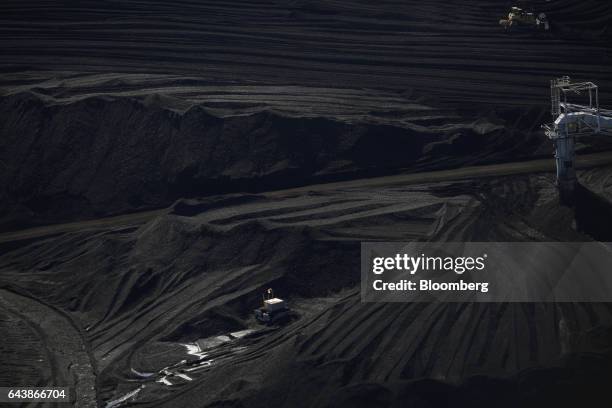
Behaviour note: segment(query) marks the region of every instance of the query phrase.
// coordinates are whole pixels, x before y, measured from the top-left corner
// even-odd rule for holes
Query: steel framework
[[[562,201],[568,201],[572,199],[576,184],[575,163],[575,137],[599,133],[609,133],[612,129],[612,111],[599,109],[599,93],[598,86],[592,82],[584,82],[572,83],[570,77],[565,76],[550,81],[551,93],[551,113],[555,121],[551,124],[543,125],[546,135],[553,141],[555,148],[555,156],[557,172],[557,184],[559,188]],[[568,98],[577,95],[586,96],[588,93],[588,105],[570,103]]]

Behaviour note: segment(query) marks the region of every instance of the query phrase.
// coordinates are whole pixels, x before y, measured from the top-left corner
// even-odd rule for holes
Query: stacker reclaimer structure
[[[545,13],[538,13],[530,12],[516,6],[511,8],[507,16],[499,21],[499,23],[507,32],[515,29],[521,27],[543,31],[550,31],[550,25],[547,17]]]
[[[612,111],[599,108],[599,93],[598,86],[592,82],[572,82],[569,76],[565,76],[552,80],[550,84],[551,92],[551,113],[555,121],[551,124],[543,125],[546,135],[554,142],[557,177],[557,184],[559,189],[561,201],[567,203],[571,203],[576,185],[575,160],[575,142],[577,137],[601,133],[612,135]],[[588,98],[588,106],[569,102],[569,97],[579,97]]]

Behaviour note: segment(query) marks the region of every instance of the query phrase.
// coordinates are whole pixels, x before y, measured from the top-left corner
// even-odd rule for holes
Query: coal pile
[[[553,29],[548,33],[506,32],[497,24],[510,4],[504,1],[424,1],[308,0],[247,2],[233,1],[90,1],[51,3],[38,0],[7,1],[0,4],[0,234],[15,230],[16,239],[0,241],[0,385],[71,385],[81,406],[244,407],[486,407],[594,406],[609,393],[612,364],[612,306],[598,303],[495,304],[433,303],[368,304],[360,302],[360,242],[367,241],[511,242],[516,241],[611,241],[612,171],[603,161],[577,172],[580,182],[574,207],[560,205],[553,175],[532,159],[552,160],[553,148],[539,126],[549,121],[549,79],[565,75],[599,84],[602,106],[612,107],[611,42],[612,5],[606,2],[561,0],[528,2],[548,15]],[[261,326],[252,315],[270,286],[291,306],[292,318],[284,325]],[[611,140],[587,137],[576,146],[580,155],[611,150]],[[40,234],[19,233],[19,229],[44,225]],[[125,218],[89,223],[114,214]],[[402,184],[392,177],[414,177]],[[438,171],[429,180],[422,171]],[[71,221],[70,229],[53,229]]]

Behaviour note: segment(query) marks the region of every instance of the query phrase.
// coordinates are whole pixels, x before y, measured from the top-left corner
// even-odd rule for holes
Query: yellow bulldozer
[[[550,26],[547,17],[545,13],[539,13],[537,16],[534,12],[530,12],[518,7],[512,7],[506,18],[500,20],[499,23],[506,31],[520,27],[535,29],[541,31],[550,31]]]

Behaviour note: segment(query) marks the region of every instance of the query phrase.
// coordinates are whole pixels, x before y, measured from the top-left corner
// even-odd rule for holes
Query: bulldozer
[[[536,15],[534,12],[530,12],[518,7],[512,7],[506,18],[500,20],[499,23],[506,31],[512,30],[519,27],[534,29],[541,31],[550,31],[550,25],[547,17],[545,13],[540,13]]]
[[[262,307],[254,310],[255,317],[261,324],[270,325],[277,323],[284,322],[291,319],[292,315],[291,311],[284,300],[275,297],[272,289],[270,288],[264,293]]]

